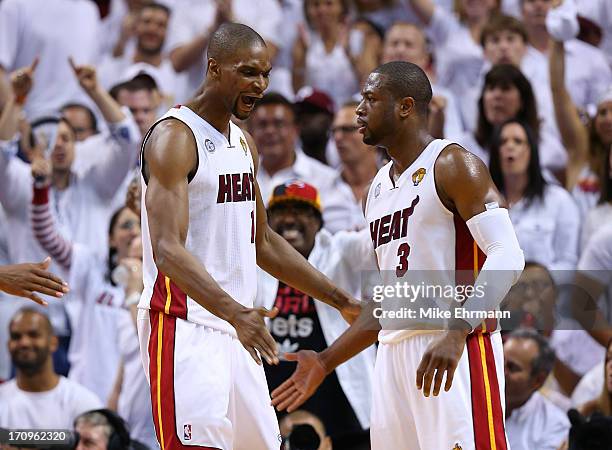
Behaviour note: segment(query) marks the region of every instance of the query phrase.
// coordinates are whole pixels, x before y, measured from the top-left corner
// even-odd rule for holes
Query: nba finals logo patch
[[[248,147],[246,142],[242,136],[240,138],[240,143],[246,156],[248,151]]]
[[[192,431],[191,424],[185,424],[184,427],[184,440],[188,441],[191,440],[192,436],[191,431]]]
[[[205,147],[208,152],[213,153],[215,150],[215,146],[213,142],[209,139],[206,139],[205,142]]]
[[[417,186],[422,181],[426,173],[426,169],[424,168],[419,168],[419,169],[415,171],[412,175],[413,186]]]
[[[457,443],[456,443],[452,450],[462,450],[462,447]]]

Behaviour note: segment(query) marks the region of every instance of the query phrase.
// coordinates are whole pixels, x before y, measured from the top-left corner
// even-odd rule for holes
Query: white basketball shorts
[[[138,331],[142,361],[150,384],[153,414],[157,437],[161,450],[214,448],[224,450],[278,450],[281,444],[277,419],[271,404],[263,367],[257,365],[238,339],[228,334],[163,313],[141,309],[138,313]]]
[[[451,389],[446,393],[442,387],[439,396],[425,397],[416,386],[416,372],[422,357],[429,345],[439,334],[430,333],[413,335],[397,343],[379,345],[375,368],[371,420],[372,450],[508,450],[504,426],[504,414],[505,408],[503,351],[500,333],[471,333],[455,373]]]

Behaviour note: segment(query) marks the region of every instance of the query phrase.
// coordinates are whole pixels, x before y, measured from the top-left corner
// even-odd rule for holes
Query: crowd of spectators
[[[0,292],[0,405],[0,428],[72,428],[79,416],[79,426],[108,427],[107,415],[91,411],[105,406],[123,420],[138,444],[158,449],[152,418],[148,384],[141,366],[135,322],[136,306],[142,287],[139,199],[139,149],[150,126],[170,107],[193,98],[204,78],[208,37],[224,21],[242,22],[257,30],[266,41],[273,63],[269,87],[247,121],[235,121],[252,135],[261,159],[257,178],[272,226],[315,266],[356,297],[361,296],[359,271],[375,269],[362,204],[372,178],[387,161],[385,151],[363,144],[355,116],[361,86],[371,70],[385,62],[400,60],[418,64],[430,78],[434,95],[429,108],[429,135],[461,144],[488,164],[494,183],[505,198],[527,266],[505,303],[516,312],[505,340],[506,431],[513,450],[555,449],[578,443],[583,430],[592,414],[612,415],[612,2],[608,0],[107,0],[0,0],[0,265],[44,262],[39,265],[67,281],[70,289],[62,299],[42,295],[45,307]],[[368,448],[371,373],[375,347],[339,368],[304,410],[282,419],[283,438],[306,436],[322,448]],[[282,351],[325,348],[347,328],[339,314],[260,272],[257,303],[282,310],[269,326]],[[271,390],[290,375],[292,362],[265,368]],[[302,202],[281,201],[288,189]],[[0,286],[7,292],[8,284],[0,270]]]

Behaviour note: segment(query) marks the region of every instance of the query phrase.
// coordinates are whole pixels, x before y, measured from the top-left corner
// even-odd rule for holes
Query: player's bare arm
[[[326,377],[338,366],[372,345],[377,341],[380,325],[373,313],[374,303],[370,302],[363,306],[363,311],[354,323],[330,346],[320,353],[308,350],[302,350],[296,353],[285,354],[286,360],[297,361],[297,368],[290,378],[283,383],[271,393],[272,403],[279,411],[284,410],[291,412],[299,408],[307,399],[311,397]]]
[[[215,315],[228,322],[235,328],[239,339],[258,364],[261,364],[257,351],[270,363],[278,363],[276,344],[265,326],[263,317],[273,315],[263,308],[246,308],[237,302],[219,286],[196,257],[186,250],[185,245],[189,220],[188,178],[197,168],[197,152],[196,143],[190,130],[178,120],[169,119],[161,122],[154,129],[145,146],[143,158],[143,165],[148,182],[145,201],[153,251],[158,270],[179,286],[182,290],[199,304]],[[172,211],[168,211],[171,204]]]
[[[360,312],[359,303],[343,290],[337,287],[324,275],[309,264],[307,260],[288,243],[268,226],[267,215],[261,196],[258,184],[255,182],[257,208],[256,245],[257,263],[262,269],[283,282],[301,291],[338,309],[346,320],[351,323],[356,319]],[[252,153],[256,171],[258,167],[258,153],[254,142],[250,135],[245,134]]]
[[[499,227],[498,233],[509,235],[499,241],[494,241],[487,235],[484,240],[488,244],[482,249],[483,236],[473,236],[481,248],[487,255],[488,269],[503,268],[510,274],[507,289],[515,282],[523,267],[524,261],[506,210],[502,208],[504,204],[504,200],[497,190],[484,163],[478,158],[458,145],[450,145],[440,155],[435,166],[436,187],[441,200],[449,210],[457,213],[466,222],[483,214],[490,208],[495,211],[489,220]],[[447,391],[451,388],[455,371],[464,349],[467,335],[472,331],[473,325],[457,318],[444,333],[432,343],[423,356],[416,375],[416,384],[418,389],[422,389],[425,396],[429,396],[433,385],[433,396],[439,395],[445,373],[447,378],[443,388]],[[495,260],[505,254],[507,261],[505,267],[494,266]],[[487,269],[487,262],[483,270]]]

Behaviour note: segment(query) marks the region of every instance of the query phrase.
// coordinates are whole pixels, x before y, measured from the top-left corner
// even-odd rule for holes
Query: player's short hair
[[[383,86],[397,99],[408,97],[412,97],[415,102],[417,112],[426,117],[428,110],[428,106],[432,98],[432,90],[430,81],[424,71],[417,65],[412,63],[401,61],[392,61],[378,67],[371,73],[377,73],[384,76]]]
[[[547,376],[552,371],[556,357],[554,352],[547,339],[535,330],[528,328],[521,328],[514,331],[508,336],[508,339],[522,339],[534,341],[538,348],[538,355],[533,359],[532,364],[531,376],[534,377],[539,374],[542,373]]]
[[[521,21],[514,17],[501,14],[495,14],[485,25],[482,31],[480,41],[481,46],[484,47],[488,38],[501,31],[506,31],[517,34],[522,38],[523,42],[528,43],[528,34],[525,26]]]
[[[227,22],[221,25],[210,37],[207,53],[207,58],[212,58],[219,62],[227,60],[241,49],[247,48],[256,45],[266,46],[265,40],[254,30],[246,25],[238,23]]]

